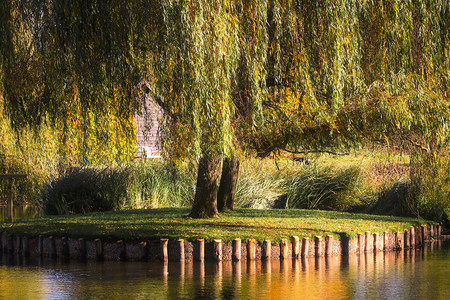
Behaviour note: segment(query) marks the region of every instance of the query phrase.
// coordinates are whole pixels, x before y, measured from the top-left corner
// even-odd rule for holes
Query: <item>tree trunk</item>
[[[190,215],[193,218],[203,218],[214,217],[218,215],[217,204],[217,195],[219,187],[220,165],[221,161],[217,156],[211,155],[203,155],[200,159],[198,168],[198,172],[194,202]]]
[[[236,189],[237,182],[239,170],[239,164],[240,164],[238,156],[233,156],[230,158],[224,158],[223,162],[222,175],[219,189],[217,203],[218,201],[218,211],[233,210],[234,206],[235,193]]]

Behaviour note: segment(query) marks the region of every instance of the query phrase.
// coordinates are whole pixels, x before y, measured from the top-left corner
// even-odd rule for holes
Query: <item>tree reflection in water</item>
[[[450,291],[450,242],[429,243],[426,248],[408,251],[367,253],[358,255],[309,258],[260,261],[222,262],[188,262],[184,263],[172,262],[89,262],[85,263],[44,260],[28,260],[3,254],[0,261],[0,298],[16,298],[20,299],[51,298],[166,299],[350,299],[374,298],[379,299],[422,299],[432,297],[438,299],[448,299]]]

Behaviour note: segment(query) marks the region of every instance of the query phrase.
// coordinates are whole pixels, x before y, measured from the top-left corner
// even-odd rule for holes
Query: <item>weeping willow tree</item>
[[[69,107],[76,105],[86,115],[93,111],[100,116],[108,106],[113,106],[124,116],[131,115],[138,107],[141,93],[148,93],[163,108],[162,145],[170,157],[189,157],[198,160],[198,173],[195,199],[191,217],[208,217],[217,215],[217,194],[229,194],[232,188],[219,191],[222,158],[228,159],[223,168],[223,174],[236,173],[236,149],[255,149],[261,157],[279,149],[295,152],[336,149],[374,140],[391,140],[427,150],[445,147],[448,139],[449,52],[449,1],[345,0],[218,0],[116,1],[112,0],[74,1],[15,1],[0,3],[0,60],[5,106],[14,126],[25,124],[38,124],[45,114],[56,123],[61,122]],[[27,25],[26,38],[16,39],[13,33]],[[20,63],[16,60],[22,50],[29,58]],[[235,174],[222,182],[222,185],[233,185]]]

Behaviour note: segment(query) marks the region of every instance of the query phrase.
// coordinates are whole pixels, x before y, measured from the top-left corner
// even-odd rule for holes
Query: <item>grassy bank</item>
[[[359,212],[384,215],[411,216],[434,220],[449,228],[450,202],[449,181],[450,159],[446,156],[436,162],[422,163],[423,167],[411,173],[410,157],[406,155],[394,155],[382,149],[372,151],[363,150],[346,155],[314,154],[309,155],[302,161],[286,154],[275,159],[261,159],[242,157],[240,172],[235,195],[235,207],[240,208],[267,209],[275,208],[308,209]],[[113,167],[98,166],[94,167],[60,169],[59,173],[42,179],[32,190],[38,192],[40,198],[30,202],[43,208],[46,214],[72,214],[102,211],[154,208],[179,208],[192,206],[195,190],[196,166],[187,162],[180,162],[176,165],[167,161],[131,162],[125,165]],[[18,189],[13,192],[17,197],[27,198]],[[410,174],[414,174],[414,180],[410,179]],[[29,194],[29,200],[36,197]]]
[[[203,238],[210,240],[218,238],[228,242],[235,238],[247,239],[254,238],[262,241],[266,239],[276,242],[294,235],[311,238],[317,235],[325,236],[330,234],[339,239],[339,233],[345,233],[351,237],[355,236],[359,232],[371,231],[381,233],[385,231],[400,231],[425,222],[421,220],[406,218],[312,210],[271,210],[241,209],[222,214],[220,218],[208,219],[192,219],[185,217],[190,209],[178,208],[165,208],[167,209],[129,210],[79,215],[51,216],[40,217],[12,224],[0,224],[0,228],[8,233],[29,236],[46,235],[93,238],[101,238],[105,240],[140,240],[160,238],[183,238],[187,240],[193,240],[197,238]]]

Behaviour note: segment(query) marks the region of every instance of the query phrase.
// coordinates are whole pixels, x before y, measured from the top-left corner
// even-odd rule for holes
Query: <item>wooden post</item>
[[[241,259],[241,239],[237,238],[233,240],[232,245],[232,257],[233,261],[240,261]]]
[[[160,259],[163,261],[168,261],[168,248],[167,250],[168,243],[168,239],[160,239]]]
[[[20,236],[15,236],[15,245],[14,249],[16,254],[20,255],[21,253],[22,248],[21,247],[22,245],[21,240],[22,240]]]
[[[8,253],[12,254],[14,250],[13,237],[12,235],[8,235],[7,237],[7,241]]]
[[[195,254],[195,260],[200,261],[198,262],[203,262],[204,260],[204,256],[205,246],[204,239],[197,239],[197,246],[196,250],[197,250]]]
[[[3,236],[3,231],[0,231],[0,253],[3,253],[4,251]]]
[[[410,248],[410,233],[408,229],[405,229],[404,234],[404,249],[406,249]]]
[[[308,256],[309,248],[309,238],[306,238],[306,237],[302,239],[302,248],[301,253],[302,257],[304,257]]]
[[[383,249],[384,251],[388,250],[387,247],[388,249],[388,244],[389,234],[386,230],[383,234]]]
[[[282,239],[280,243],[280,259],[286,259],[288,256],[288,248],[287,241],[286,239]]]
[[[96,252],[96,259],[100,261],[103,260],[103,250],[102,241],[99,239],[95,239],[94,241]]]
[[[404,245],[403,244],[403,234],[400,232],[395,232],[395,239],[396,249],[403,249]]]
[[[8,249],[8,237],[7,233],[3,231],[2,234],[2,249],[3,253],[7,253]]]
[[[247,249],[247,254],[248,260],[255,260],[256,258],[256,240],[254,239],[250,239],[248,240]]]
[[[79,249],[79,258],[82,262],[83,261],[87,259],[87,253],[86,240],[84,238],[80,238],[78,239]]]
[[[415,227],[415,243],[416,247],[418,247],[422,244],[421,239],[421,232],[420,227]]]
[[[30,253],[29,252],[29,238],[25,236],[25,237],[22,238],[22,252],[24,257],[27,258],[28,258]]]
[[[411,227],[410,232],[410,246],[412,249],[415,245],[415,228],[413,227]]]
[[[293,259],[299,259],[300,255],[300,246],[299,237],[297,236],[292,236],[291,241],[292,239],[292,255]]]
[[[178,261],[180,262],[184,262],[185,260],[185,256],[184,243],[184,239],[179,239],[177,240],[178,250]]]
[[[68,238],[66,237],[62,237],[62,253],[61,253],[63,258],[66,259],[70,258],[70,252],[68,244]]]
[[[49,239],[50,245],[50,256],[53,260],[54,259],[57,257],[56,247],[55,238],[52,236],[51,236],[47,239]]]
[[[214,240],[213,249],[213,257],[215,261],[222,261],[222,241],[220,239],[216,239]]]
[[[13,191],[12,187],[13,179],[11,178],[9,178],[8,183],[8,193],[7,212],[7,217],[9,222],[12,222],[13,220]]]
[[[357,233],[357,253],[361,253],[365,250],[362,249],[363,246],[362,241],[362,233]]]
[[[378,246],[379,239],[379,235],[378,233],[374,233],[373,236],[373,251],[376,252],[380,250]]]
[[[416,226],[416,232],[415,230],[416,237],[417,242],[418,240],[418,245],[422,245],[423,244],[421,231],[421,227],[419,225],[417,228]]]
[[[119,251],[119,256],[117,258],[118,261],[125,261],[126,257],[126,248],[125,244],[123,240],[119,240],[118,242],[117,240],[117,244]]]
[[[422,245],[424,245],[427,239],[427,229],[426,225],[421,225],[421,235]]]
[[[263,241],[262,250],[262,260],[269,260],[271,257],[271,241],[267,240],[265,240]]]
[[[42,258],[43,252],[43,241],[44,239],[42,235],[39,235],[38,238],[38,252],[39,256],[41,256]]]
[[[322,248],[322,237],[320,236],[315,236],[314,240],[315,244],[315,257],[319,257],[323,255]]]
[[[373,244],[371,247],[370,242],[370,236],[371,236],[369,231],[366,231],[365,234],[364,251],[365,252],[372,252],[373,248]]]
[[[147,240],[139,243],[143,248],[143,253],[140,255],[139,259],[142,261],[148,261],[149,254],[150,242]]]
[[[329,235],[325,237],[325,256],[330,256],[332,252],[331,245],[333,237]]]

